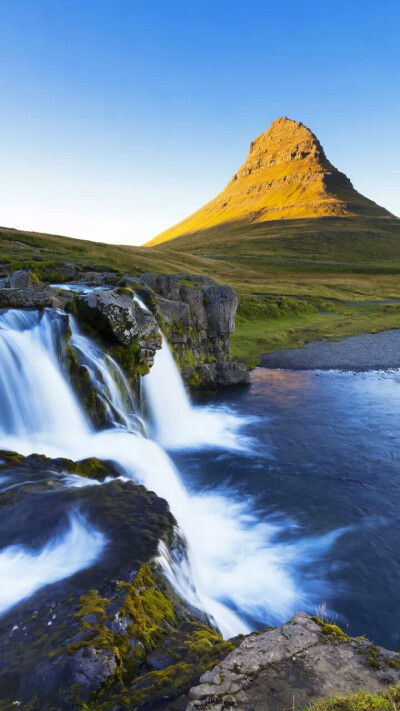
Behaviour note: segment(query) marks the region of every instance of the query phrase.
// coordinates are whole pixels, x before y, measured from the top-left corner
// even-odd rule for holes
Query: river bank
[[[263,367],[296,370],[307,370],[311,369],[363,371],[374,370],[388,370],[400,367],[400,329],[392,329],[373,334],[369,333],[350,337],[346,337],[337,342],[318,341],[307,343],[303,348],[299,348],[276,351],[262,356],[260,364]]]

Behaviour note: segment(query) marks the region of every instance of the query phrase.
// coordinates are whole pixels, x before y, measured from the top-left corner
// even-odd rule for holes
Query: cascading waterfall
[[[250,422],[250,418],[240,418],[221,408],[192,407],[173,357],[165,338],[162,337],[162,347],[156,354],[154,364],[150,372],[143,380],[144,391],[148,402],[151,425],[151,433],[160,444],[168,449],[175,449],[207,447],[227,448],[233,450],[244,450],[250,448],[250,439],[238,434],[239,429],[245,424]]]
[[[283,619],[299,606],[310,606],[321,592],[315,582],[309,586],[302,584],[299,569],[329,548],[342,531],[294,543],[278,543],[282,526],[259,519],[243,500],[237,500],[232,492],[188,493],[173,463],[162,447],[188,447],[213,446],[244,450],[250,443],[238,431],[244,422],[228,412],[191,407],[167,344],[157,354],[154,367],[143,381],[151,417],[150,432],[158,442],[144,436],[127,383],[117,364],[78,331],[75,322],[71,318],[72,343],[88,370],[99,395],[110,406],[110,427],[102,432],[94,431],[69,384],[62,366],[60,343],[66,316],[63,312],[48,309],[42,314],[10,310],[0,315],[0,447],[28,455],[34,452],[77,460],[92,456],[117,462],[125,476],[141,483],[167,500],[187,543],[187,558],[176,559],[161,545],[160,560],[165,573],[182,596],[211,615],[226,636],[249,631],[249,622],[261,624]],[[81,518],[70,525],[70,529],[39,552],[14,547],[0,550],[0,580],[11,573],[15,584],[14,601],[6,596],[6,607],[30,594],[40,586],[63,578],[93,563],[101,554],[103,542],[100,532],[92,530]],[[58,555],[73,546],[76,551],[85,551],[85,556],[76,553],[69,568],[58,566]],[[18,583],[28,561],[32,584],[24,587]]]

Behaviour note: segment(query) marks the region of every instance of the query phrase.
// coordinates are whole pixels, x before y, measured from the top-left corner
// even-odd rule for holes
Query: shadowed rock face
[[[184,275],[171,275],[143,274],[139,280],[148,287],[138,291],[152,310],[161,317],[163,329],[181,367],[181,372],[187,384],[194,388],[211,388],[250,383],[250,376],[243,364],[232,362],[230,358],[230,337],[235,327],[235,317],[238,304],[238,294],[228,285],[216,285],[210,278]]]
[[[397,683],[400,678],[400,655],[375,646],[363,638],[350,638],[336,626],[328,624],[299,611],[282,627],[246,636],[238,647],[213,669],[202,676],[199,685],[191,689],[188,711],[201,708],[205,711],[220,711],[224,708],[234,708],[238,711],[266,711],[280,711],[286,708],[304,708],[318,698],[344,694],[362,689],[377,692],[389,684]]]
[[[263,133],[252,142],[246,161],[235,174],[226,187],[218,196],[185,220],[154,238],[145,246],[153,246],[175,238],[195,233],[228,223],[250,223],[281,219],[354,215],[390,216],[389,212],[357,192],[349,179],[329,162],[317,137],[304,124],[284,117],[275,120],[267,131]]]

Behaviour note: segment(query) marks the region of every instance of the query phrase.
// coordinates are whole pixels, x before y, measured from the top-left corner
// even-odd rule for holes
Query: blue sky
[[[0,224],[15,227],[121,243],[140,244],[194,211],[222,189],[246,156],[250,141],[282,114],[303,122],[318,135],[330,160],[350,177],[358,190],[400,215],[400,3],[396,0],[338,0],[334,3],[311,0],[242,1],[80,0],[0,0],[0,140],[2,160],[0,175]]]

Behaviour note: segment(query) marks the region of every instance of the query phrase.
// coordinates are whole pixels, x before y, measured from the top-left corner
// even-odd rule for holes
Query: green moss
[[[12,465],[17,465],[21,463],[23,459],[22,455],[18,453],[5,450],[0,450],[0,469]]]
[[[327,636],[334,636],[338,638],[344,639],[348,639],[348,635],[345,633],[343,631],[339,626],[332,624],[324,624],[322,627],[322,633]]]
[[[202,363],[207,364],[216,363],[217,361],[216,357],[212,354],[202,354],[200,359]]]
[[[198,370],[196,368],[191,374],[188,379],[188,384],[191,388],[195,389],[199,389],[203,387],[204,386],[204,382]]]
[[[142,565],[132,585],[123,584],[119,587],[127,592],[120,613],[131,621],[127,630],[132,638],[141,642],[146,650],[151,650],[162,637],[166,629],[176,624],[176,620],[171,600],[160,592],[155,586],[155,581],[149,565]]]
[[[128,345],[122,345],[120,344],[110,347],[108,351],[110,356],[119,364],[128,380],[132,382],[136,381],[137,377],[145,375],[149,372],[150,368],[148,363],[142,360],[142,355],[141,348],[137,340]]]
[[[103,622],[106,617],[105,608],[109,603],[108,599],[100,596],[97,590],[92,589],[79,597],[78,612],[74,614],[78,620],[87,615],[94,614],[100,617]]]
[[[111,603],[95,590],[90,590],[79,598],[75,616],[85,633],[84,639],[69,646],[68,651],[73,654],[83,647],[88,646],[113,651],[116,663],[116,671],[87,704],[79,707],[86,710],[109,711],[116,706],[135,707],[145,703],[158,703],[161,698],[168,697],[169,703],[186,698],[189,689],[204,671],[211,668],[236,647],[232,642],[226,642],[215,629],[199,623],[180,619],[181,603],[171,590],[171,597],[162,578],[158,577],[149,563],[141,566],[133,583],[119,582],[111,602],[120,600],[119,618],[128,622],[125,634],[113,632],[108,627],[107,607]],[[162,671],[150,671],[146,662],[148,654],[155,649],[164,651],[174,661]]]
[[[389,666],[396,669],[400,667],[400,660],[395,658],[388,660],[388,666]]]
[[[194,345],[198,345],[199,341],[198,334],[198,330],[192,325],[190,326],[189,327],[189,334],[190,340]]]
[[[181,277],[178,279],[178,283],[179,287],[182,287],[195,288],[196,284],[195,281],[190,279],[186,277]]]
[[[182,636],[181,646],[175,652],[179,659],[176,663],[172,664],[162,671],[151,672],[137,679],[133,686],[133,690],[126,698],[127,702],[134,705],[153,702],[162,697],[179,698],[182,694],[186,696],[190,687],[194,685],[205,671],[212,668],[236,647],[232,642],[225,642],[219,634],[210,628],[194,624],[186,625]]]
[[[186,349],[183,354],[182,358],[181,359],[181,366],[184,367],[192,368],[196,368],[197,364],[197,360],[192,350],[190,349]]]
[[[373,669],[377,670],[382,668],[385,660],[382,656],[379,647],[375,645],[369,645],[366,650],[366,663]]]
[[[133,298],[134,294],[133,290],[129,288],[123,287],[118,287],[114,290],[120,295],[125,295],[130,297]]]
[[[101,481],[108,476],[113,474],[118,475],[112,468],[111,469],[109,464],[95,457],[91,457],[77,462],[67,461],[65,468],[65,472],[72,473],[91,479],[95,479]]]
[[[400,703],[400,683],[376,694],[363,691],[353,694],[331,698],[321,699],[312,705],[308,707],[307,711],[394,711]]]

